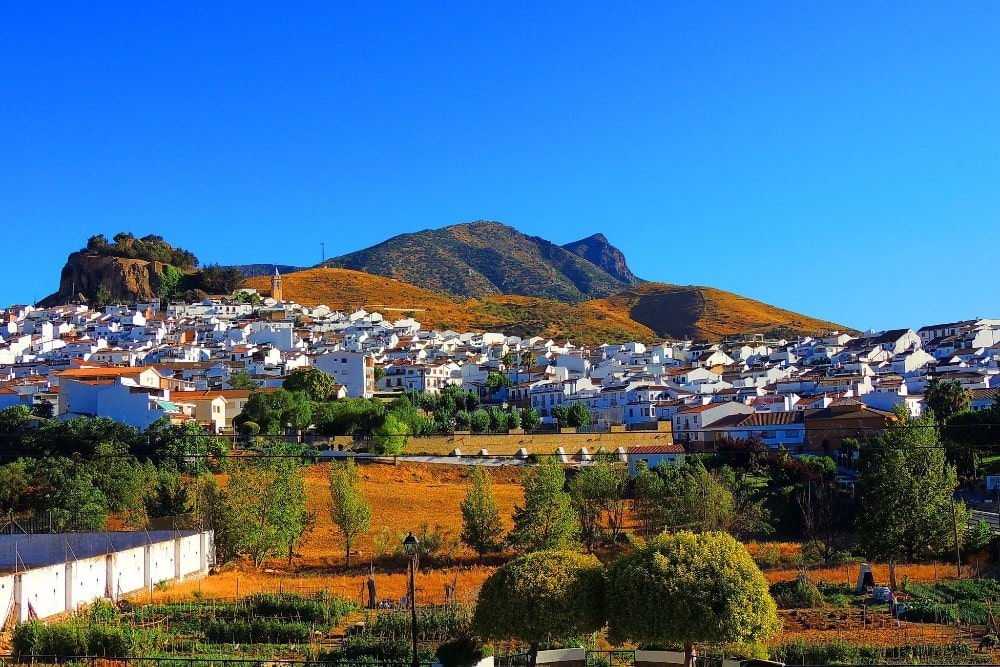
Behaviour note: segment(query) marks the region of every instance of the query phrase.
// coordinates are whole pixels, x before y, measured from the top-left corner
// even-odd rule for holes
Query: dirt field
[[[363,491],[373,507],[372,532],[361,541],[351,569],[345,571],[343,548],[328,515],[330,504],[327,462],[310,467],[306,476],[310,509],[317,514],[317,526],[298,549],[291,568],[285,561],[268,562],[260,571],[244,565],[228,565],[204,579],[176,584],[151,594],[156,601],[180,600],[198,596],[208,598],[231,598],[259,591],[293,591],[306,593],[326,588],[360,602],[371,559],[378,563],[373,570],[380,599],[398,599],[406,593],[408,581],[405,558],[378,558],[376,539],[381,531],[389,530],[393,549],[409,529],[418,533],[424,523],[457,541],[462,522],[459,506],[466,493],[468,467],[400,462],[399,466],[381,462],[362,465]],[[880,646],[911,644],[948,644],[960,636],[952,628],[905,622],[899,626],[886,614],[862,615],[858,609],[783,610],[784,630],[776,641],[845,639]],[[450,557],[432,569],[423,566],[417,577],[417,599],[422,602],[443,603],[445,584],[456,584],[456,595],[459,601],[473,602],[484,579],[493,571],[494,564],[479,564],[471,551],[459,546]],[[522,500],[519,467],[489,468],[501,514],[509,528],[514,505]],[[918,584],[954,577],[954,569],[947,565],[897,565],[897,576]],[[858,576],[858,565],[809,570],[814,581],[856,584]],[[774,569],[764,572],[770,582],[795,579],[798,569]],[[796,553],[799,546],[793,543],[766,545],[750,544],[750,552],[766,547],[786,555]],[[879,585],[888,581],[888,566],[874,563],[874,578]],[[148,601],[149,593],[139,598]]]

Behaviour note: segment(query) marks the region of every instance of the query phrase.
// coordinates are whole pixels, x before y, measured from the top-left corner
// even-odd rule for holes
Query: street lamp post
[[[412,667],[419,667],[419,661],[417,649],[417,620],[415,608],[415,573],[419,548],[419,542],[412,532],[409,532],[403,542],[405,552],[410,558],[410,598],[411,620],[412,656]]]

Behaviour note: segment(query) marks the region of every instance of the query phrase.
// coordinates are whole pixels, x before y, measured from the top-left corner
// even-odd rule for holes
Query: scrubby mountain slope
[[[609,273],[587,259],[539,237],[529,236],[501,223],[481,221],[396,236],[372,247],[328,260],[322,266],[345,268],[394,278],[424,288],[472,297],[500,294],[511,294],[574,302],[611,295],[633,284]]]
[[[312,269],[291,274],[283,279],[285,298],[310,306],[324,304],[336,310],[375,309],[391,319],[412,315],[427,328],[463,330],[494,330],[525,337],[535,335],[582,344],[625,342],[631,340],[650,342],[661,338],[707,340],[716,341],[726,335],[738,333],[765,333],[781,329],[785,334],[822,332],[845,327],[807,317],[714,288],[673,286],[660,283],[647,283],[612,297],[573,304],[538,298],[513,295],[499,295],[468,299],[440,294],[388,278],[343,269]],[[249,278],[247,286],[267,290],[269,278]]]
[[[352,311],[360,308],[380,312],[390,320],[411,316],[422,323],[425,328],[463,330],[492,330],[525,337],[535,335],[582,344],[653,340],[657,337],[651,329],[629,319],[627,313],[610,311],[591,302],[573,304],[537,298],[512,295],[500,295],[469,299],[437,293],[388,278],[349,270],[317,268],[293,273],[283,278],[284,297],[310,307],[323,304],[337,310]],[[269,277],[248,278],[247,286],[262,290],[269,290]]]
[[[587,260],[623,283],[634,285],[643,282],[633,274],[627,264],[624,254],[617,248],[610,244],[606,237],[601,232],[569,244],[565,244],[561,247]]]
[[[805,316],[732,293],[709,287],[672,285],[661,283],[646,283],[602,301],[608,309],[626,314],[633,320],[650,328],[659,336],[673,339],[718,340],[727,335],[747,333],[772,333],[785,336],[806,333],[819,333],[834,330],[851,330],[841,325]]]

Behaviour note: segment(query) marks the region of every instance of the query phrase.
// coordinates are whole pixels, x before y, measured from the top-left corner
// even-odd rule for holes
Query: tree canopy
[[[499,549],[504,530],[492,485],[492,480],[488,472],[480,466],[472,466],[469,476],[469,483],[466,495],[460,507],[463,517],[463,529],[460,537],[462,542],[477,552],[481,558],[485,554]]]
[[[353,459],[348,459],[342,463],[335,463],[330,471],[331,517],[341,534],[345,550],[345,565],[350,566],[351,550],[358,538],[369,530],[372,513],[371,506],[364,497],[361,490],[361,474]]]
[[[483,583],[473,617],[473,627],[484,638],[498,640],[515,639],[531,643],[533,657],[537,652],[538,643],[551,638],[568,638],[596,632],[604,625],[604,581],[601,564],[593,555],[586,555],[573,551],[541,551],[524,555],[507,563],[497,570]]]
[[[684,646],[688,665],[693,665],[692,647],[698,642],[727,643],[737,642],[752,643],[764,642],[780,630],[775,603],[770,594],[767,580],[751,558],[744,545],[725,533],[694,533],[685,531],[672,535],[662,534],[611,564],[608,572],[607,609],[610,640],[615,643],[629,641],[644,645],[680,644]]]
[[[285,379],[282,384],[282,388],[291,392],[303,392],[311,401],[326,401],[331,397],[337,384],[333,376],[317,368],[306,367],[294,369]]]
[[[510,542],[524,552],[565,548],[575,542],[578,526],[569,495],[564,489],[566,482],[564,470],[555,457],[545,457],[541,463],[525,470],[521,481],[524,492],[524,506],[516,506],[513,517],[514,527],[509,537]]]
[[[940,553],[954,547],[956,522],[960,533],[965,529],[964,506],[954,506],[954,493],[958,483],[955,468],[946,462],[945,453],[940,445],[937,425],[932,414],[927,413],[917,418],[911,417],[903,405],[895,410],[896,424],[890,427],[868,447],[862,448],[859,466],[860,511],[858,517],[858,537],[863,551],[868,557],[893,561],[901,559],[912,560]]]

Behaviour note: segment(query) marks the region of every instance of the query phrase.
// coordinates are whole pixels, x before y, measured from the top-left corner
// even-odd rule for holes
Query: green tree
[[[569,425],[569,407],[565,405],[556,405],[551,410],[551,414],[552,416],[560,427],[565,427]]]
[[[991,526],[985,520],[981,519],[966,532],[964,546],[968,552],[978,552],[988,549],[996,537]]]
[[[408,441],[410,430],[406,423],[393,413],[387,413],[382,424],[374,429],[372,444],[372,453],[383,455],[394,455],[403,452]]]
[[[609,456],[600,456],[593,465],[584,467],[577,473],[569,485],[571,499],[580,527],[581,537],[589,551],[604,535],[611,542],[613,553],[617,551],[618,541],[623,529],[628,503],[626,496],[629,479],[627,466]]]
[[[460,506],[463,518],[463,528],[460,538],[462,542],[474,550],[481,557],[487,553],[498,550],[504,531],[492,485],[492,480],[488,472],[480,466],[472,466],[469,476],[469,482],[466,495]]]
[[[889,561],[893,577],[895,562],[900,559],[912,560],[934,554],[940,554],[955,546],[955,525],[960,535],[966,522],[964,506],[955,506],[954,494],[958,484],[955,468],[947,463],[939,441],[937,426],[933,414],[927,413],[918,418],[911,417],[904,405],[895,410],[896,423],[888,428],[872,445],[861,450],[858,487],[860,495],[858,522],[858,536],[863,553],[870,558]]]
[[[500,364],[504,371],[508,371],[514,367],[517,359],[514,353],[510,351],[508,351],[501,357]]]
[[[41,399],[32,406],[31,411],[32,415],[42,419],[50,419],[54,416],[55,408],[52,402],[46,399]]]
[[[567,425],[574,428],[585,427],[591,423],[591,414],[588,407],[585,403],[577,401],[573,403],[568,410],[567,418],[568,420]]]
[[[252,375],[248,372],[244,370],[239,370],[230,374],[230,377],[228,382],[230,387],[235,390],[254,390],[258,389],[258,386]]]
[[[660,508],[665,496],[665,489],[664,476],[655,471],[648,468],[644,463],[638,466],[633,483],[634,493],[633,512],[640,526],[640,534],[647,539],[663,530],[664,525],[662,513]]]
[[[90,301],[91,307],[95,310],[100,310],[112,302],[113,296],[109,289],[102,282],[96,288]]]
[[[758,643],[766,641],[781,629],[775,604],[769,592],[768,582],[755,564],[744,546],[728,534],[681,532],[673,535],[663,534],[614,562],[608,571],[607,612],[610,640],[616,644],[627,641],[648,645],[681,644],[685,650],[685,665],[694,667],[693,646],[697,643]]]
[[[330,471],[331,507],[331,517],[341,534],[345,551],[345,566],[350,567],[351,550],[358,538],[370,529],[372,509],[362,494],[360,470],[351,458],[341,463],[334,463]]]
[[[510,378],[505,374],[494,372],[490,372],[487,377],[486,386],[488,389],[491,396],[496,393],[502,388],[509,388],[511,384]]]
[[[228,523],[226,531],[232,539],[234,552],[247,556],[258,568],[266,559],[289,554],[309,523],[304,483],[298,459],[276,448],[278,456],[241,458],[232,465],[226,501],[225,519]]]
[[[291,392],[303,392],[311,401],[327,401],[332,395],[337,384],[333,376],[319,369],[311,367],[307,368],[295,368],[282,383],[282,388]]]
[[[554,639],[566,639],[597,632],[604,624],[604,580],[600,562],[593,556],[570,551],[541,551],[524,555],[507,563],[493,573],[483,584],[473,616],[473,628],[482,638],[494,640],[520,640],[530,644],[529,665],[535,665],[539,643]]]
[[[470,414],[470,427],[473,432],[479,433],[487,431],[490,426],[490,416],[487,410],[483,409],[478,409]]]
[[[158,293],[161,298],[168,299],[175,297],[180,291],[181,284],[186,274],[183,270],[168,264],[163,266],[161,271],[158,274]]]
[[[352,435],[356,433],[371,434],[376,427],[382,423],[385,418],[386,410],[385,404],[380,401],[367,399],[360,397],[350,397],[326,403],[314,404],[313,409],[315,423],[319,432],[325,435]]]
[[[211,438],[200,424],[193,420],[178,424],[171,424],[163,417],[146,429],[145,435],[153,448],[154,458],[158,463],[169,462],[179,470],[187,473],[200,474],[205,468],[211,442]]]
[[[728,530],[734,514],[734,499],[732,493],[700,460],[690,459],[680,466],[665,466],[659,471],[665,474],[664,487],[664,501],[661,506],[663,524],[674,529],[684,529],[700,532]]]
[[[292,392],[280,388],[273,391],[252,391],[241,413],[234,420],[234,424],[238,430],[244,422],[252,421],[258,424],[265,435],[281,435],[289,427],[302,431],[312,423],[312,407],[304,393]]]
[[[0,512],[4,513],[24,507],[29,486],[29,480],[26,462],[20,459],[4,465],[0,465]]]
[[[521,423],[524,430],[531,431],[538,429],[541,424],[541,420],[536,410],[532,407],[527,407],[520,410]]]
[[[527,468],[522,475],[521,483],[524,491],[524,506],[516,506],[513,517],[514,527],[508,540],[523,552],[557,549],[565,548],[574,544],[578,526],[569,495],[564,489],[566,483],[564,470],[555,457],[544,457],[540,464]]]
[[[926,405],[934,414],[941,424],[947,423],[953,415],[970,410],[971,400],[971,394],[965,389],[960,380],[955,379],[948,382],[943,382],[936,377],[930,380],[925,389],[924,396]]]
[[[261,302],[261,296],[256,292],[239,291],[236,295],[237,302],[241,303],[248,303],[252,305],[259,305]]]

